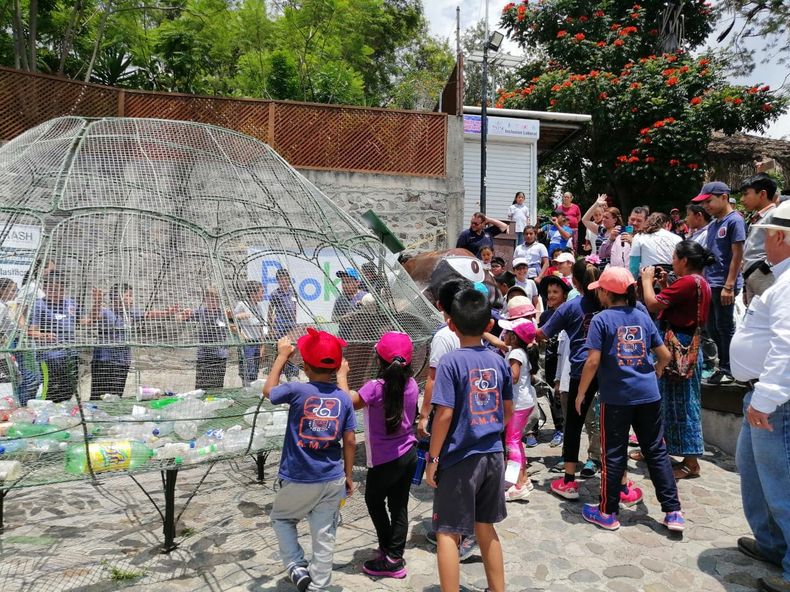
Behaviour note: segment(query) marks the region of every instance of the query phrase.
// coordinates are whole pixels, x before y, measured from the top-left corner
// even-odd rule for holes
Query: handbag
[[[674,330],[670,326],[665,333],[664,342],[671,355],[671,359],[664,371],[664,376],[671,381],[677,382],[687,380],[692,377],[698,362],[699,350],[701,339],[701,289],[699,277],[695,275],[695,279],[697,294],[697,326],[689,344],[684,346],[678,339]]]

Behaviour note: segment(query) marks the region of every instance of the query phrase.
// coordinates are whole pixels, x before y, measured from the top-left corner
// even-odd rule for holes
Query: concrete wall
[[[301,173],[334,201],[338,206],[358,219],[367,209],[372,209],[396,235],[411,253],[445,248],[455,245],[455,241],[462,228],[463,202],[463,122],[461,117],[449,116],[446,161],[447,177],[435,178],[399,175],[390,175],[299,169]]]
[[[743,417],[735,414],[712,410],[703,408],[701,413],[702,425],[702,429],[705,443],[716,447],[728,454],[735,455],[737,442],[743,420]]]

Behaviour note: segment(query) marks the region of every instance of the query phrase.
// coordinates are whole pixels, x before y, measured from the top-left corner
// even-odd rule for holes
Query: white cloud
[[[456,5],[461,7],[461,32],[485,16],[485,0],[425,0],[424,9],[432,34],[450,39],[451,48],[455,46],[456,15]],[[778,89],[784,85],[788,89],[785,78],[788,74],[787,65],[773,63],[759,64],[748,77],[732,81],[738,84],[768,84],[774,89]],[[775,138],[790,137],[790,112],[781,116],[764,134]],[[497,27],[503,2],[490,2],[489,13],[489,25],[492,30]],[[747,40],[746,46],[760,50],[760,44],[758,39]],[[513,54],[519,54],[518,48],[511,44],[505,44],[505,50]],[[715,44],[716,31],[711,37],[710,45]]]

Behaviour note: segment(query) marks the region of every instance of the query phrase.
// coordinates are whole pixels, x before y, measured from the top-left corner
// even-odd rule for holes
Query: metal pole
[[[456,55],[461,55],[461,48],[460,25],[460,6],[456,6]]]
[[[178,469],[166,469],[161,473],[164,473],[164,483],[165,511],[163,523],[164,544],[161,553],[168,554],[178,546],[174,543],[176,527],[175,526],[176,521],[175,512],[175,493],[176,481],[178,474]]]
[[[486,185],[487,163],[487,110],[488,90],[487,86],[488,70],[488,49],[489,41],[488,0],[486,0],[485,27],[485,36],[483,50],[482,73],[482,86],[481,93],[482,97],[481,108],[481,148],[480,183],[480,212],[486,215]]]

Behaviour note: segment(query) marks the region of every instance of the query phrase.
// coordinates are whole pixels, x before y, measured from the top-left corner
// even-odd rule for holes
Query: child
[[[524,243],[524,232],[525,228],[529,223],[529,212],[525,202],[525,197],[524,193],[519,191],[515,195],[514,200],[508,211],[508,219],[515,222],[516,244],[517,246]]]
[[[275,275],[279,287],[273,291],[271,295],[268,310],[268,324],[271,329],[273,339],[279,339],[287,334],[296,327],[297,319],[297,306],[298,302],[288,270],[280,267]],[[285,367],[284,374],[289,381],[298,377],[299,369],[290,361]]]
[[[91,321],[98,325],[98,338],[101,343],[110,344],[94,348],[91,365],[91,400],[99,400],[106,393],[122,396],[124,392],[131,361],[131,349],[128,345],[133,338],[131,332],[134,326],[146,319],[157,319],[172,316],[179,310],[176,306],[165,310],[150,310],[146,314],[134,306],[134,294],[132,286],[126,283],[120,283],[112,286],[109,293],[109,307],[102,307],[103,292],[97,288],[93,290],[93,302]]]
[[[534,323],[525,317],[511,321],[501,320],[500,324],[506,332],[505,343],[512,348],[507,357],[511,372],[514,387],[513,414],[507,424],[505,432],[505,441],[507,448],[508,474],[511,470],[511,462],[518,467],[518,474],[514,484],[505,491],[506,502],[527,498],[530,490],[527,481],[526,465],[527,459],[522,439],[522,434],[535,406],[535,393],[531,381],[531,368],[528,358],[527,348],[534,341],[536,332]]]
[[[527,260],[528,266],[528,270],[527,277],[538,282],[545,274],[549,264],[548,252],[546,246],[537,240],[537,229],[531,225],[524,228],[524,243],[516,247],[513,255],[514,259],[523,258]]]
[[[443,591],[458,591],[460,577],[458,548],[462,536],[475,534],[481,551],[489,589],[493,592],[504,592],[504,565],[501,545],[493,525],[506,517],[504,490],[504,463],[501,433],[512,412],[512,382],[509,369],[502,357],[481,345],[482,336],[493,324],[487,297],[475,289],[466,288],[456,293],[451,302],[449,325],[459,338],[461,348],[444,354],[438,366],[432,392],[432,400],[435,410],[432,426],[426,477],[427,484],[436,488],[433,510],[433,527],[437,534],[437,554],[440,584]]]
[[[263,298],[263,287],[260,281],[250,280],[244,283],[242,290],[242,298],[234,305],[233,316],[239,332],[239,336],[246,344],[239,349],[239,374],[243,386],[248,386],[257,379],[260,368],[262,348],[260,344],[266,336],[265,328],[261,319],[259,306]],[[276,339],[283,335],[275,335]],[[277,275],[283,270],[278,270]]]
[[[337,520],[340,502],[353,491],[352,471],[356,445],[354,430],[356,426],[352,403],[348,395],[332,381],[332,374],[337,372],[339,381],[347,381],[348,365],[343,359],[342,348],[346,346],[345,341],[325,332],[308,327],[307,334],[298,339],[297,346],[304,362],[304,371],[309,379],[308,383],[291,382],[278,386],[281,373],[295,351],[288,335],[277,342],[278,353],[262,392],[274,404],[289,404],[288,429],[285,435],[279,471],[280,486],[271,511],[272,525],[277,537],[281,557],[291,580],[300,592],[307,590],[324,590],[331,578]],[[298,541],[297,523],[307,516],[311,532],[313,555],[309,565]]]
[[[196,374],[195,389],[223,389],[228,356],[228,348],[227,344],[231,337],[229,332],[227,320],[229,315],[221,307],[219,291],[215,288],[209,287],[204,290],[203,300],[200,307],[194,311],[187,310],[184,314],[184,320],[196,319],[198,323],[198,340],[201,345],[197,347],[196,362]]]
[[[513,260],[513,267],[516,277],[515,286],[521,287],[532,302],[535,307],[539,307],[539,295],[537,286],[533,280],[527,278],[529,269],[527,260],[523,258],[518,258]]]
[[[491,264],[494,254],[494,252],[492,248],[488,246],[483,246],[479,251],[479,259],[481,260],[483,269],[491,272]]]
[[[411,484],[417,465],[416,440],[412,430],[417,408],[419,389],[412,375],[411,363],[413,352],[412,339],[404,333],[386,332],[374,347],[379,361],[379,378],[366,383],[358,392],[350,392],[355,409],[365,409],[365,441],[368,469],[366,482],[365,501],[376,530],[379,545],[377,557],[363,563],[363,571],[370,576],[404,578],[407,574],[403,557],[408,531],[408,503]],[[338,377],[338,386],[348,392],[347,385]]]
[[[575,400],[575,411],[581,415],[585,400],[585,393],[596,380],[600,381],[602,445],[604,472],[601,479],[601,501],[599,505],[586,504],[582,512],[583,518],[608,530],[619,529],[618,513],[620,500],[621,480],[626,468],[629,429],[633,427],[642,450],[662,509],[666,514],[663,523],[670,531],[682,531],[685,525],[672,468],[664,440],[660,397],[657,380],[670,360],[671,356],[649,315],[636,308],[636,281],[626,268],[612,267],[604,271],[599,280],[590,284],[588,290],[597,290],[599,301],[606,309],[592,319],[586,343],[588,353]],[[648,356],[651,349],[658,359],[654,368]]]

